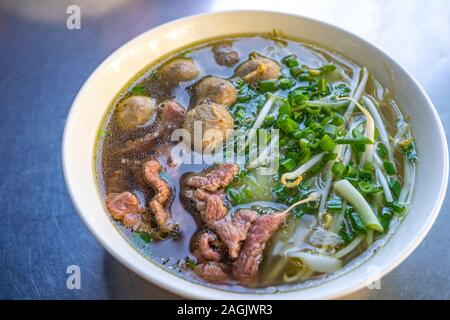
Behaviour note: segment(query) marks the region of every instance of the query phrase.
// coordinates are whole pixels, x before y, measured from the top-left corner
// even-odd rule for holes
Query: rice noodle
[[[344,215],[346,210],[347,210],[347,204],[344,200],[343,207],[340,213],[338,213],[333,222],[333,225],[330,231],[337,234],[338,233],[344,219]]]
[[[376,169],[376,174],[378,182],[382,185],[386,199],[387,202],[393,202],[394,199],[393,198],[389,185],[386,178],[383,174],[379,168]]]
[[[252,127],[248,132],[248,137],[245,142],[240,148],[240,150],[244,149],[248,144],[251,140],[255,138],[257,131],[261,126],[263,123],[265,118],[269,113],[274,102],[276,98],[275,97],[271,95],[267,101],[266,101],[254,122],[253,126]]]
[[[400,120],[404,121],[404,117],[395,101],[391,99],[389,99],[388,102],[392,109],[396,115],[398,120]]]
[[[334,272],[340,269],[343,265],[342,261],[334,257],[319,253],[314,253],[303,251],[293,251],[287,253],[287,256],[300,259],[304,265],[310,269],[322,273],[329,273]]]
[[[364,67],[363,69],[361,82],[359,84],[354,93],[352,97],[355,101],[359,101],[367,84],[369,74],[367,68]],[[346,112],[345,112],[344,116],[348,119],[353,112],[356,104],[353,100],[349,105]]]
[[[367,247],[371,246],[373,242],[374,236],[374,231],[370,229],[370,230],[367,231],[366,242]]]
[[[391,145],[389,142],[389,136],[386,129],[384,125],[383,119],[378,111],[376,106],[372,100],[366,96],[362,98],[365,105],[371,114],[377,127],[379,131],[379,136],[382,142],[388,150],[389,158],[392,162],[393,158],[393,154],[392,150]]]
[[[348,165],[349,161],[350,163],[352,153],[351,148],[347,145],[341,145],[339,156],[342,160],[344,165]],[[357,119],[353,118],[349,123],[349,129],[346,135],[345,134],[345,138],[351,138],[352,132],[352,131],[360,125],[365,122],[364,118]]]
[[[341,259],[347,255],[355,249],[361,242],[364,238],[366,236],[362,235],[359,235],[348,245],[333,255],[337,259]]]
[[[411,202],[412,195],[415,182],[415,165],[405,158],[404,165],[404,184],[399,197],[399,202],[405,204],[410,204]]]
[[[259,155],[254,161],[250,162],[247,166],[248,169],[253,169],[266,164],[271,157],[269,155],[273,156],[273,154],[271,154],[271,151],[277,150],[278,142],[279,144],[279,136],[278,134],[274,136],[270,142],[270,143]]]
[[[281,179],[284,180],[292,180],[297,178],[305,173],[322,160],[326,153],[327,152],[324,152],[317,155],[312,158],[307,162],[301,166],[296,170],[292,172],[283,174]]]
[[[309,269],[305,267],[303,268],[298,268],[298,272],[295,275],[291,276],[290,276],[285,273],[283,276],[283,280],[285,283],[289,283],[296,282],[300,280],[306,280],[310,278],[314,273],[314,271]]]
[[[326,52],[322,49],[320,48],[314,47],[315,50],[326,54],[330,56],[334,61],[348,69],[352,71],[351,86],[351,96],[353,96],[357,87],[360,76],[361,71],[361,67],[344,58],[343,58],[337,54]],[[325,61],[326,64],[329,61]],[[344,70],[345,75],[347,75]]]
[[[326,210],[326,203],[328,198],[327,197],[331,187],[332,179],[333,181],[333,176],[332,174],[328,174],[326,179],[325,184],[322,190],[322,195],[319,208],[319,218]],[[327,169],[326,167],[327,172],[331,171],[330,165],[329,167],[327,164]]]
[[[407,133],[408,127],[407,123],[403,120],[399,119],[398,124],[397,132],[394,138],[394,142],[396,143],[402,138],[403,138],[406,133]]]
[[[367,120],[366,125],[366,136],[374,143],[375,143],[375,123],[373,118],[369,111],[365,108],[355,99],[346,97],[347,98],[340,98],[337,100],[351,100],[361,111],[366,117]],[[363,167],[365,163],[369,163],[369,164],[373,162],[374,148],[374,144],[371,144],[372,145],[367,145],[364,154],[364,161],[361,161],[361,162],[360,166]]]
[[[334,160],[328,162],[325,168],[326,175],[326,179],[324,184],[322,188],[322,195],[319,208],[319,220],[321,216],[325,211],[326,204],[328,197],[328,196],[333,178],[332,167],[335,162]],[[334,150],[335,153],[339,154],[339,150],[341,146],[337,146]]]

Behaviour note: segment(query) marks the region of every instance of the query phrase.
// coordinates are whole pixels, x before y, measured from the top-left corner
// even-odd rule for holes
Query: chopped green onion
[[[359,182],[358,183],[358,189],[360,190],[363,195],[368,195],[376,193],[380,191],[381,191],[378,187],[366,181],[361,181]]]
[[[286,115],[290,117],[292,113],[292,110],[290,104],[288,102],[284,102],[279,108],[278,115],[280,117],[284,115]]]
[[[355,209],[358,213],[365,224],[365,226],[379,232],[383,232],[383,228],[380,223],[375,214],[370,206],[364,198],[351,183],[346,180],[340,180],[334,184],[334,190],[351,204]]]
[[[146,93],[145,89],[143,85],[137,85],[131,89],[131,93],[134,95],[144,95]]]
[[[330,138],[326,133],[321,139],[319,144],[320,146],[323,151],[330,151],[330,152],[334,150],[336,146],[336,143],[332,140],[334,139]]]
[[[332,197],[332,198],[328,200],[326,204],[327,208],[327,209],[332,210],[339,210],[343,208],[343,206],[342,199],[341,199],[338,197]]]
[[[379,143],[377,147],[377,152],[381,159],[386,159],[389,153],[387,148],[384,144],[380,143]]]
[[[338,131],[338,128],[334,125],[330,124],[326,124],[323,128],[324,133],[331,137],[333,139],[335,139]]]
[[[399,181],[395,179],[391,178],[389,178],[388,183],[391,190],[395,195],[398,198],[401,192],[402,188],[402,187]]]
[[[296,162],[291,158],[286,158],[280,161],[280,165],[286,169],[288,171],[293,171],[296,167]]]
[[[394,215],[392,208],[387,207],[383,207],[385,208],[382,208],[380,213],[378,216],[378,218],[384,229],[386,233],[387,232],[389,228],[390,223]]]
[[[298,124],[287,115],[285,113],[277,122],[277,127],[286,133],[293,133],[298,130]]]
[[[283,90],[286,90],[292,88],[294,84],[293,84],[291,80],[287,78],[282,78],[284,79],[280,79],[279,83],[279,87]]]
[[[354,230],[358,232],[365,233],[366,233],[366,229],[362,220],[361,221],[361,217],[357,213],[350,209],[351,210],[347,210],[346,215],[347,219],[349,220]]]
[[[391,161],[383,161],[383,167],[385,171],[388,175],[396,175],[397,173],[395,166]]]
[[[299,77],[304,71],[301,67],[295,66],[291,68],[290,69],[290,73],[295,79]]]
[[[302,90],[294,90],[289,93],[288,98],[291,105],[296,106],[301,106],[308,98],[303,92]]]
[[[299,154],[299,163],[302,164],[306,163],[307,162],[311,159],[311,152],[310,148],[306,147],[304,149],[303,147]]]
[[[397,213],[401,215],[403,215],[406,211],[406,206],[397,202],[393,202],[388,204],[388,206],[394,210]]]
[[[334,72],[336,70],[336,66],[332,64],[328,64],[330,65],[325,65],[319,68],[320,71],[322,75],[328,74]]]
[[[274,92],[278,90],[279,86],[279,84],[277,80],[263,80],[258,83],[258,88],[260,92]]]
[[[297,59],[296,55],[292,54],[287,56],[283,58],[282,58],[281,62],[289,68],[295,67],[300,65],[299,61]]]
[[[335,140],[336,144],[343,145],[343,144],[354,145],[371,145],[374,143],[369,138],[365,137],[360,137],[362,138],[343,138],[337,139]]]
[[[306,112],[307,112],[312,115],[317,115],[321,113],[322,109],[322,107],[314,106],[306,106]]]
[[[336,178],[340,179],[344,178],[346,170],[346,166],[339,162],[335,162],[332,167],[332,171],[333,173]]]
[[[342,101],[332,102],[320,100],[307,100],[305,101],[304,101],[303,105],[307,107],[315,107],[328,108],[334,110],[335,110],[339,109],[348,105],[350,103],[347,101]]]
[[[308,74],[314,77],[317,77],[321,75],[321,71],[318,69],[309,69],[308,72]]]
[[[321,78],[318,82],[318,90],[319,94],[324,94],[329,93],[329,89],[327,81],[323,78]]]

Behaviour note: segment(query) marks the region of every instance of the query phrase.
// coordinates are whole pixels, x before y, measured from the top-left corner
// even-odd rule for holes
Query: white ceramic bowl
[[[448,179],[448,156],[447,143],[440,119],[430,99],[414,78],[382,51],[360,38],[336,27],[304,17],[279,13],[255,11],[235,11],[207,14],[189,17],[165,24],[149,31],[132,40],[116,51],[98,67],[86,82],[76,97],[67,119],[63,141],[63,165],[66,182],[73,201],[80,215],[90,230],[110,253],[129,268],[146,279],[174,293],[191,298],[224,299],[319,299],[336,298],[362,288],[369,282],[388,273],[403,261],[423,240],[437,217],[445,195]],[[127,243],[112,224],[103,208],[96,184],[93,161],[95,140],[99,126],[108,107],[115,96],[128,82],[146,66],[163,55],[186,45],[206,39],[233,34],[269,32],[275,28],[289,36],[315,42],[325,47],[338,52],[364,66],[386,87],[392,90],[402,111],[410,120],[420,157],[417,169],[416,188],[411,210],[389,242],[370,259],[355,269],[335,279],[317,286],[291,292],[272,294],[247,294],[233,293],[206,287],[190,282],[165,271],[142,256]],[[368,273],[370,265],[377,265],[379,273]]]

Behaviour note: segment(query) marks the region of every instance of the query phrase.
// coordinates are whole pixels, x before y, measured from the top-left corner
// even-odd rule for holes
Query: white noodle
[[[416,173],[415,168],[415,164],[410,162],[409,161],[410,168],[410,172],[409,187],[409,191],[408,196],[406,202],[409,206],[411,203],[414,189]]]
[[[382,185],[386,199],[387,202],[393,202],[393,197],[388,183],[387,180],[379,168],[377,168],[376,171],[377,178],[380,184]]]
[[[245,142],[240,148],[240,150],[244,149],[248,144],[251,140],[255,138],[257,131],[263,123],[266,116],[268,115],[275,100],[275,96],[270,96],[268,100],[265,103],[258,115],[252,127],[249,131],[248,133],[248,137]]]
[[[379,136],[381,140],[388,150],[389,158],[392,162],[393,158],[393,154],[391,146],[389,142],[389,136],[385,127],[384,124],[383,120],[375,105],[373,101],[366,96],[362,98],[365,105],[371,114],[379,131]]]
[[[353,251],[361,242],[364,238],[364,235],[360,235],[354,239],[350,244],[339,251],[334,255],[334,258],[339,259],[343,258],[344,257]]]
[[[368,76],[369,76],[367,68],[363,68],[362,78],[360,83],[359,84],[352,97],[353,97],[354,100],[358,101],[360,100],[366,86],[368,80]],[[344,116],[348,119],[353,112],[356,104],[354,101],[351,101]]]
[[[404,184],[399,197],[399,202],[405,204],[410,204],[412,196],[412,191],[414,186],[415,180],[415,165],[405,158],[404,165]]]
[[[302,175],[309,170],[315,165],[321,161],[324,156],[325,156],[326,152],[323,152],[310,159],[309,161],[301,166],[296,170],[292,172],[283,174],[282,179],[287,180],[292,180],[297,178]]]
[[[247,165],[248,170],[249,169],[253,169],[263,165],[267,164],[267,161],[270,160],[270,152],[276,150],[279,140],[279,135],[275,135],[272,139],[270,143],[259,155],[256,159]]]

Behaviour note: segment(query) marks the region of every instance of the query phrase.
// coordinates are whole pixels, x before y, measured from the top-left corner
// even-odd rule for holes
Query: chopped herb
[[[293,87],[294,84],[293,83],[290,79],[286,78],[282,78],[284,79],[280,79],[279,83],[279,87],[283,90],[287,90]]]
[[[396,175],[397,173],[395,166],[391,161],[383,161],[383,165],[384,169],[388,175]]]
[[[337,179],[342,179],[345,175],[347,167],[343,165],[343,164],[339,162],[335,162],[332,167],[332,171],[334,175]]]
[[[98,132],[98,137],[101,138],[102,138],[106,137],[109,133],[109,131],[102,129],[101,128]]]
[[[151,234],[142,232],[137,232],[137,234],[144,242],[148,243],[152,242],[153,239],[152,238]]]
[[[330,151],[330,152],[334,150],[336,146],[336,144],[331,137],[326,134],[325,134],[320,141],[320,148],[325,151]]]
[[[336,140],[335,142],[338,144],[358,145],[371,145],[374,143],[369,138],[363,137],[365,138],[341,138]]]
[[[332,64],[328,64],[330,65],[326,65],[319,68],[320,71],[322,75],[328,74],[334,72],[336,70],[336,66]]]
[[[134,95],[145,95],[146,91],[144,87],[141,85],[137,85],[131,89],[131,93]]]
[[[390,177],[389,176],[388,183],[391,190],[394,194],[396,198],[398,198],[401,192],[402,187],[399,181]]]
[[[328,200],[326,205],[328,210],[340,210],[343,208],[343,204],[342,199],[336,196],[334,196]]]
[[[299,61],[297,59],[296,55],[292,54],[285,57],[281,60],[283,64],[287,66],[289,68],[295,67],[300,65]]]
[[[194,270],[197,265],[197,264],[194,260],[189,257],[185,257],[184,261],[184,265],[188,268],[192,270]]]

